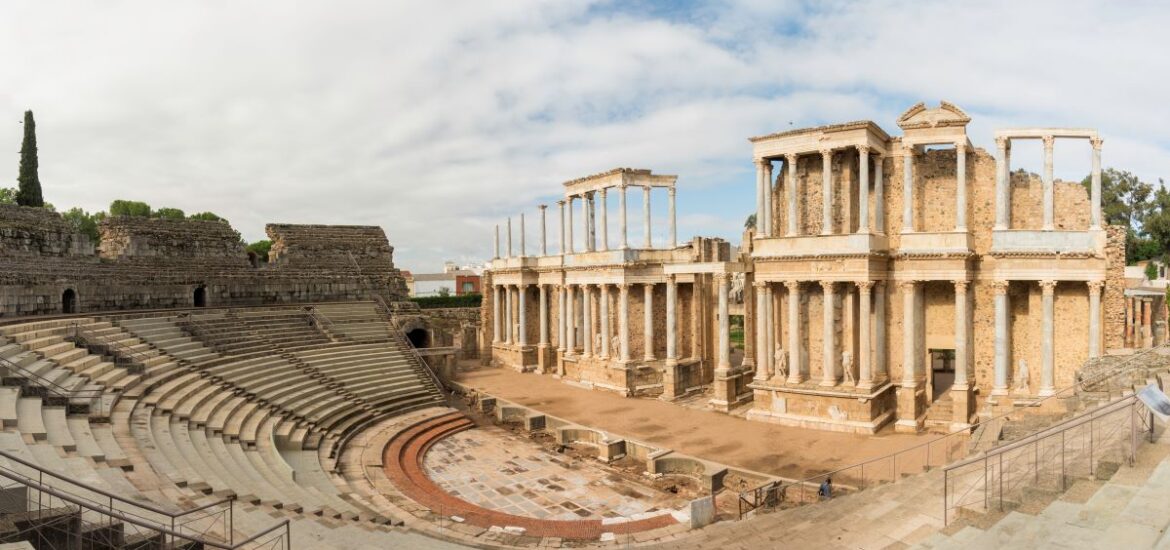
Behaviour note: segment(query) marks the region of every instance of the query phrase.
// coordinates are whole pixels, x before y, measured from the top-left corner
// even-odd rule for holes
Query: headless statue
[[[841,357],[841,364],[844,380],[850,383],[855,383],[856,381],[852,371],[853,361],[851,352],[847,350],[842,352]]]
[[[1015,388],[1016,392],[1025,393],[1029,391],[1029,374],[1027,365],[1024,359],[1020,359],[1018,362],[1018,366],[1016,371],[1015,384]]]
[[[773,378],[777,377],[786,378],[788,375],[788,354],[782,347],[778,345],[775,352],[775,359],[774,363],[775,367],[775,372],[771,374]]]

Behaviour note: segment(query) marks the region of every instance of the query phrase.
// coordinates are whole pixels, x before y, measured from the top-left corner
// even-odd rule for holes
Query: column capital
[[[564,205],[566,201],[564,200],[559,200],[557,201],[556,201],[559,206],[563,206]]]
[[[1050,150],[1053,148],[1054,144],[1055,137],[1052,135],[1044,135],[1042,137],[1043,145],[1046,150]]]
[[[761,158],[756,160],[755,158],[754,163],[759,169],[763,169],[771,167],[772,162],[769,159]]]
[[[908,158],[913,157],[915,153],[915,146],[911,144],[903,144],[902,149],[902,156]]]
[[[644,282],[646,283],[641,283],[644,287],[652,289],[656,283],[652,282]]]
[[[867,145],[859,145],[856,147],[860,154],[868,154],[870,151],[870,147]]]
[[[619,289],[620,290],[624,292],[628,291],[631,286],[631,283],[625,282],[621,282],[616,285]]]
[[[753,287],[757,289],[762,289],[766,287],[767,283],[763,281],[754,281],[753,283]]]
[[[795,166],[798,160],[799,154],[795,153],[785,153],[784,156],[786,162],[791,166]]]
[[[836,281],[818,281],[822,289],[826,293],[833,293]]]
[[[539,204],[541,205],[538,205],[538,209],[542,210],[542,211],[547,209],[547,205],[543,204]]]
[[[1103,143],[1103,139],[1099,137],[1090,138],[1090,144],[1094,150],[1099,151]]]
[[[668,284],[676,284],[677,282],[677,275],[672,273],[666,275],[666,280]]]
[[[676,192],[676,188],[672,186],[673,187],[668,187],[668,195],[672,197],[675,196]]]
[[[823,159],[827,157],[831,157],[833,153],[833,149],[829,148],[822,148],[818,150]]]
[[[1000,152],[1006,151],[1009,145],[1009,139],[1005,137],[996,137],[995,140],[997,148]]]
[[[998,296],[1006,295],[1010,282],[1011,281],[1005,280],[996,280],[991,282],[992,289],[994,294]]]
[[[1098,292],[1105,286],[1105,282],[1100,280],[1094,280],[1092,281],[1088,281],[1087,284],[1091,292]]]
[[[1058,281],[1054,280],[1040,280],[1039,284],[1045,294],[1051,294],[1054,290],[1057,285]]]
[[[951,281],[954,285],[956,292],[961,292],[965,293],[969,289],[970,281],[963,279]]]
[[[729,274],[724,272],[725,273],[714,273],[714,277],[715,281],[721,283],[725,282],[729,280]]]
[[[795,292],[799,290],[800,281],[796,280],[787,280],[783,283],[787,289],[791,292]]]
[[[855,283],[859,290],[863,294],[867,294],[871,293],[873,288],[875,285],[875,281],[869,280],[865,280],[863,281],[858,281]]]
[[[960,154],[965,153],[967,146],[966,142],[956,142],[955,145],[956,151]]]
[[[921,281],[913,280],[903,280],[897,282],[898,286],[902,289],[903,292],[913,291],[917,284]]]

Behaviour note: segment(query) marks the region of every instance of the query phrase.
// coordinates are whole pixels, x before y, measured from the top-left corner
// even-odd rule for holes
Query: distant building
[[[1166,302],[1166,294],[1170,282],[1167,278],[1167,267],[1163,262],[1156,260],[1144,260],[1125,267],[1125,347],[1138,348],[1148,348],[1165,343],[1167,336],[1167,322],[1170,317]],[[1155,266],[1156,276],[1152,279],[1147,276],[1147,268],[1151,263]]]
[[[449,262],[445,265],[443,273],[424,273],[407,275],[407,284],[412,297],[440,296],[445,293],[451,295],[462,295],[480,293],[480,274],[475,270],[457,266],[453,263]]]

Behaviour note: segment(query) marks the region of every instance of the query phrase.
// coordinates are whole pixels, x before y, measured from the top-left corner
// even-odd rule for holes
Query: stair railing
[[[115,364],[128,367],[133,372],[144,370],[147,361],[155,357],[134,349],[118,340],[109,337],[97,335],[93,331],[83,328],[80,324],[75,322],[70,325],[68,332],[69,336],[77,343],[87,347],[94,345],[104,348],[104,355],[109,355],[114,358]]]
[[[104,414],[104,390],[97,388],[69,388],[62,386],[54,381],[44,377],[5,358],[0,358],[0,366],[10,372],[16,373],[36,387],[40,388],[52,396],[70,402],[74,400],[82,400],[97,401],[100,412]]]

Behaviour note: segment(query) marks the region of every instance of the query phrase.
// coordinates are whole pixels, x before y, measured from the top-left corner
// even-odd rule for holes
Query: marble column
[[[730,354],[730,332],[728,299],[729,301],[729,288],[730,276],[725,273],[715,273],[715,280],[718,287],[718,358],[716,368],[717,372],[727,373],[731,369]]]
[[[775,294],[771,284],[767,284],[764,291],[765,295],[765,312],[766,318],[765,329],[765,340],[763,345],[766,349],[765,357],[766,365],[766,369],[769,377],[775,376],[776,358],[775,354],[776,344],[776,328],[775,317],[776,313],[774,308]]]
[[[874,300],[874,350],[875,358],[874,363],[875,383],[880,383],[889,380],[889,372],[887,366],[887,359],[888,349],[886,339],[886,299],[887,283],[878,280],[875,284]]]
[[[766,227],[764,221],[766,217],[765,213],[767,206],[765,195],[765,184],[764,166],[765,162],[762,158],[755,161],[757,172],[756,176],[757,184],[757,201],[756,224],[757,235],[762,236],[766,236]]]
[[[566,300],[567,293],[565,285],[557,285],[559,295],[558,304],[558,336],[557,349],[560,351],[566,351],[566,314],[567,316]]]
[[[540,211],[541,221],[541,256],[547,256],[547,212],[546,214],[547,206],[542,204],[538,207]]]
[[[581,285],[582,296],[583,334],[582,333],[583,355],[586,357],[592,357],[594,353],[593,320],[591,285]]]
[[[994,296],[995,332],[994,355],[995,359],[994,368],[994,380],[992,392],[993,396],[1008,395],[1008,374],[1010,358],[1009,340],[1010,334],[1010,313],[1008,309],[1008,281],[994,281],[992,285]]]
[[[955,230],[959,232],[965,232],[967,229],[967,195],[966,172],[966,143],[957,143],[955,147],[957,167],[956,172],[957,181],[956,188],[956,211]]]
[[[1058,281],[1052,280],[1042,280],[1040,284],[1042,291],[1042,324],[1041,347],[1041,385],[1039,393],[1041,397],[1055,395],[1054,335],[1054,292]]]
[[[1010,228],[1010,174],[1006,159],[1009,140],[998,136],[995,141],[997,146],[996,161],[996,216],[994,230],[1005,230]]]
[[[599,352],[600,358],[608,358],[610,355],[610,336],[612,332],[609,326],[609,298],[608,285],[604,284],[599,284],[599,310],[601,341],[601,346]]]
[[[576,300],[576,291],[573,285],[566,284],[562,292],[566,299],[565,305],[566,311],[563,322],[565,326],[565,343],[566,355],[574,355],[576,352],[576,310],[575,306]]]
[[[797,176],[796,172],[798,155],[794,154],[790,154],[785,156],[785,162],[787,169],[787,178],[785,186],[787,211],[787,227],[786,236],[797,236],[798,232],[798,201],[796,189],[797,183]]]
[[[1104,285],[1104,281],[1088,281],[1089,295],[1089,305],[1088,354],[1090,359],[1101,357],[1101,333],[1100,329],[1101,309],[1101,292]]]
[[[583,239],[584,241],[583,252],[590,252],[593,250],[590,235],[591,234],[589,224],[590,224],[589,205],[590,201],[588,193],[581,196],[581,208]]]
[[[649,249],[653,248],[652,244],[651,227],[651,187],[646,185],[643,189],[643,203],[644,225],[644,248]]]
[[[953,389],[967,391],[969,384],[968,374],[969,368],[968,362],[970,355],[968,344],[968,336],[970,329],[969,300],[968,295],[969,281],[965,280],[953,280],[955,296],[955,336],[954,340],[955,352],[955,361],[954,365],[955,373]]]
[[[653,293],[654,287],[653,283],[646,283],[644,286],[644,298],[643,302],[644,320],[644,360],[651,361],[655,359],[654,348],[653,304]]]
[[[822,149],[820,153],[822,157],[822,206],[823,214],[821,235],[830,235],[834,233],[832,213],[833,205],[832,172],[832,151],[827,149]]]
[[[565,204],[563,200],[557,201],[559,212],[559,226],[560,230],[559,245],[559,253],[562,257],[566,252],[566,246],[565,239],[566,241],[565,228]]]
[[[676,208],[676,190],[673,186],[668,189],[668,204],[669,226],[669,247],[673,249],[677,246],[677,231]]]
[[[884,157],[879,153],[873,155],[874,171],[874,231],[881,234],[885,234],[885,218],[884,185],[883,181],[884,167]]]
[[[869,210],[869,150],[868,146],[858,146],[859,162],[859,173],[858,226],[858,233],[870,233]]]
[[[629,290],[630,284],[622,282],[618,284],[619,290],[619,330],[620,352],[620,360],[624,362],[630,362],[629,329]]]
[[[908,146],[903,144],[903,218],[902,233],[908,233],[915,231],[913,215],[914,197],[913,180],[914,150],[914,146]]]
[[[627,198],[627,186],[623,184],[619,188],[620,231],[621,235],[621,239],[620,248],[624,250],[629,248],[628,243],[627,209],[626,196]]]
[[[539,345],[546,347],[549,343],[548,302],[547,289],[547,285],[538,284],[539,296]]]
[[[511,219],[510,216],[507,220],[507,237],[506,241],[507,247],[507,258],[513,258],[512,233],[512,226]]]
[[[522,212],[519,216],[519,226],[520,248],[520,257],[526,257],[526,240],[525,217]]]
[[[858,359],[859,373],[857,386],[864,389],[873,388],[874,382],[871,354],[872,345],[871,330],[871,306],[873,281],[857,281],[859,308],[859,319],[858,336],[859,348]]]
[[[495,224],[494,242],[494,246],[493,259],[498,259],[500,256],[500,249],[499,228],[499,224]]]
[[[1049,231],[1054,229],[1054,205],[1053,160],[1054,138],[1052,135],[1043,136],[1044,156],[1044,172],[1042,181],[1043,191],[1043,230]]]
[[[801,324],[800,313],[800,281],[790,280],[784,283],[788,292],[787,304],[788,308],[788,353],[789,357],[788,364],[789,371],[788,382],[792,384],[798,384],[804,381],[803,365],[801,359],[801,335],[800,328]]]
[[[677,296],[677,282],[675,274],[667,275],[666,318],[666,366],[673,366],[677,364],[677,314],[676,310]]]
[[[514,322],[513,309],[513,291],[511,285],[506,285],[506,304],[505,308],[506,316],[505,330],[506,328],[505,339],[505,343],[509,344],[513,343]]]
[[[774,226],[773,217],[772,191],[773,181],[772,172],[773,166],[771,161],[764,159],[764,198],[763,233],[766,236],[771,236]],[[757,218],[757,224],[761,223]]]
[[[918,360],[917,344],[919,327],[917,321],[917,281],[901,281],[900,288],[903,299],[903,369],[902,386],[906,388],[917,388],[920,374],[917,372]]]
[[[820,386],[835,386],[837,382],[836,365],[837,365],[835,321],[835,306],[834,283],[830,281],[821,281],[820,284],[823,290],[823,335],[822,380]]]
[[[523,347],[528,345],[527,324],[527,310],[526,306],[527,284],[521,284],[517,286],[518,298],[518,344]]]
[[[755,326],[755,339],[757,344],[755,348],[756,356],[756,368],[755,381],[762,381],[767,379],[767,355],[771,352],[767,344],[767,328],[768,322],[767,313],[765,283],[760,281],[754,281],[753,286],[756,302],[755,313],[756,317]]]
[[[607,189],[603,188],[599,191],[600,213],[600,250],[605,251],[609,251],[608,240],[607,196]]]
[[[503,305],[503,301],[501,297],[500,285],[493,285],[493,298],[494,302],[493,313],[493,343],[499,343],[502,339],[502,313],[501,309]]]
[[[1091,189],[1090,194],[1091,218],[1090,229],[1100,229],[1102,225],[1101,180],[1101,149],[1103,141],[1100,137],[1095,137],[1090,140],[1092,149]]]
[[[566,210],[567,216],[564,231],[567,231],[567,252],[571,254],[575,252],[573,232],[573,197],[567,197],[567,206]]]

